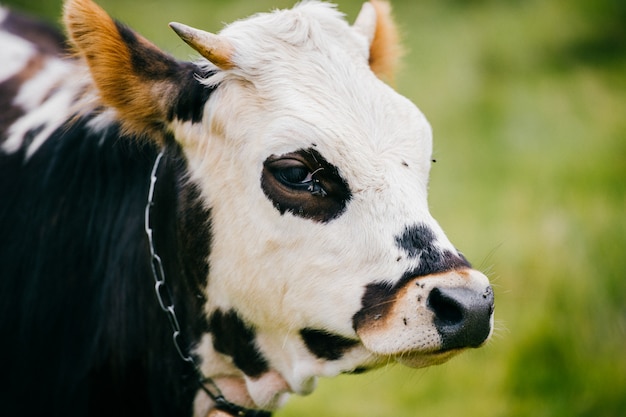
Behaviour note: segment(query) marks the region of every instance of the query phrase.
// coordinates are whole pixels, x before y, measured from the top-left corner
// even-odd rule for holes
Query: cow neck
[[[150,182],[147,201],[145,208],[144,219],[145,232],[148,240],[151,260],[151,268],[154,281],[154,291],[161,310],[165,313],[171,326],[173,344],[180,358],[191,366],[197,377],[198,385],[215,403],[215,408],[233,416],[250,417],[270,417],[271,413],[267,411],[249,409],[230,402],[225,398],[218,387],[212,379],[204,375],[195,359],[181,346],[182,333],[175,309],[173,298],[169,287],[167,283],[161,257],[156,252],[153,236],[153,230],[150,224],[152,208],[154,204],[154,196],[158,170],[161,161],[164,156],[164,150],[160,150],[153,165],[150,176]]]

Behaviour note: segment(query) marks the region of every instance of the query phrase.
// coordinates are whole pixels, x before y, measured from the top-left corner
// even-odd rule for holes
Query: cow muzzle
[[[377,284],[369,285],[363,298],[363,308],[354,316],[353,323],[356,331],[364,346],[371,352],[384,357],[394,357],[397,361],[412,367],[421,367],[443,362],[466,348],[477,348],[487,341],[493,330],[494,294],[487,278],[480,272],[468,268],[404,280],[401,285],[394,287]]]

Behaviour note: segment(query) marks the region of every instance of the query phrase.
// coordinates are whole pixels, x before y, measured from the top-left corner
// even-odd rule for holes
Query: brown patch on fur
[[[64,21],[76,53],[87,62],[91,74],[100,94],[103,104],[116,108],[122,117],[123,127],[127,132],[155,134],[160,137],[163,131],[169,101],[176,93],[174,80],[176,75],[177,62],[144,38],[122,25],[113,21],[104,10],[90,0],[70,0],[65,3]]]
[[[370,2],[376,10],[377,18],[375,34],[370,47],[369,63],[372,70],[377,76],[388,82],[393,83],[400,59],[403,54],[403,49],[400,43],[400,37],[397,26],[392,16],[391,6],[387,1],[381,0],[370,0]]]
[[[216,137],[220,137],[223,138],[226,136],[225,131],[225,126],[223,121],[216,117],[212,117],[211,119],[210,130],[212,134]]]

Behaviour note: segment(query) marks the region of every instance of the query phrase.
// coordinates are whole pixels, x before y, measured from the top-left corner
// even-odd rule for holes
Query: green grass
[[[409,52],[396,88],[416,102],[432,123],[435,135],[435,158],[430,186],[430,208],[457,247],[492,279],[496,293],[497,330],[487,347],[465,354],[444,365],[417,371],[395,366],[368,374],[320,381],[318,390],[307,398],[295,398],[276,416],[421,416],[621,416],[626,410],[626,35],[624,27],[626,7],[616,0],[508,0],[419,0],[394,2]],[[160,45],[182,58],[192,54],[165,26],[170,19],[215,31],[225,22],[274,7],[287,7],[292,1],[211,1],[101,0],[101,5]],[[353,19],[361,4],[345,0],[340,7]],[[45,13],[55,9],[52,2],[45,2]]]

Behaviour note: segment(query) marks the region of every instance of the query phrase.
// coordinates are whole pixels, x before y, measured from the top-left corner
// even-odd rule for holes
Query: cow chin
[[[422,368],[447,362],[450,359],[463,351],[463,349],[454,349],[440,352],[426,353],[408,353],[399,355],[395,358],[398,363],[411,368]]]
[[[279,373],[275,371],[270,371],[257,378],[246,378],[246,384],[247,390],[253,402],[255,407],[267,410],[275,410],[281,407],[287,400],[292,391],[289,385],[283,376]]]

